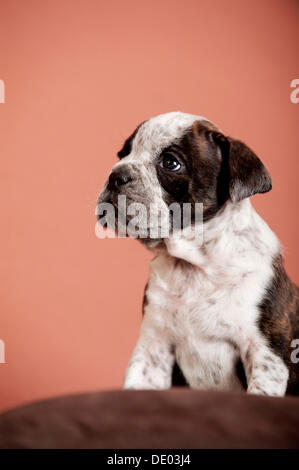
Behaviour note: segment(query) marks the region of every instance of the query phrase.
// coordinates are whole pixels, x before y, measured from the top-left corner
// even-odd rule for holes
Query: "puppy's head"
[[[139,229],[143,224],[147,231],[152,223],[162,225],[164,220],[171,224],[169,217],[162,218],[167,214],[172,203],[191,203],[191,208],[196,203],[203,203],[203,218],[204,222],[215,216],[225,203],[229,200],[234,204],[256,193],[268,192],[271,188],[271,179],[266,169],[258,157],[242,142],[223,135],[215,125],[203,117],[177,112],[172,112],[152,118],[138,126],[131,136],[127,139],[118,154],[119,162],[115,164],[109,177],[99,197],[98,203],[111,203],[115,209],[119,210],[119,196],[126,196],[126,203],[140,203],[148,209],[154,210],[161,215],[160,219],[153,217],[149,220],[147,215],[139,217]],[[129,222],[131,216],[127,214],[125,223]]]

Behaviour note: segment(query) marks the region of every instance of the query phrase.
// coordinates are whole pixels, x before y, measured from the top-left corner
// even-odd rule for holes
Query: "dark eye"
[[[181,167],[181,165],[177,158],[173,155],[169,153],[165,153],[163,157],[163,159],[161,163],[162,167],[170,171],[178,171]]]

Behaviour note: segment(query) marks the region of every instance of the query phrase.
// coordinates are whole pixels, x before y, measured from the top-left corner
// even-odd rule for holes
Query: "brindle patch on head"
[[[266,337],[273,351],[282,358],[290,371],[287,393],[295,394],[299,394],[299,368],[298,364],[293,364],[290,359],[292,350],[291,343],[294,338],[299,338],[299,289],[289,279],[284,269],[281,254],[273,260],[273,277],[268,287],[264,298],[259,306],[261,313],[259,322],[259,326],[262,332]]]
[[[222,206],[229,196],[228,191],[228,181],[226,175],[226,170],[223,163],[218,145],[210,137],[210,131],[217,131],[217,129],[211,122],[200,120],[202,121],[196,121],[183,133],[182,137],[173,144],[162,150],[157,160],[156,167],[158,179],[164,191],[164,200],[169,205],[175,202],[181,203],[188,202],[192,204],[192,209],[194,209],[194,203],[203,203],[203,213],[204,221],[208,220],[215,215]],[[160,164],[164,154],[170,152],[177,156],[183,167],[184,171],[175,172],[165,171]]]

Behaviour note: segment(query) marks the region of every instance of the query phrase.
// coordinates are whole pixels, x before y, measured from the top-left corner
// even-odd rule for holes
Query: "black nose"
[[[114,171],[110,174],[109,181],[109,186],[113,189],[118,189],[119,187],[124,185],[128,183],[132,179],[127,169],[119,169]]]

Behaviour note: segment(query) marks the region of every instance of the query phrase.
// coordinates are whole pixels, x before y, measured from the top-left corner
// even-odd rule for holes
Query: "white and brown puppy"
[[[155,117],[141,124],[127,140],[118,154],[119,159],[99,197],[99,202],[111,202],[117,209],[117,195],[126,195],[129,201],[151,204],[166,212],[172,202],[203,203],[203,243],[197,243],[195,239],[167,237],[158,239],[142,238],[143,243],[158,254],[150,264],[150,275],[144,298],[144,316],[138,341],[126,373],[124,388],[147,389],[162,389],[185,382],[191,387],[202,389],[246,389],[250,393],[281,396],[287,393],[299,393],[299,366],[291,362],[291,341],[299,336],[299,290],[288,278],[283,268],[279,240],[251,206],[249,197],[256,193],[263,193],[271,190],[271,178],[261,161],[244,143],[223,135],[217,127],[205,118],[178,112],[172,112]]]

